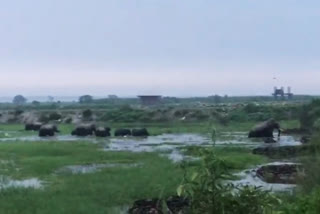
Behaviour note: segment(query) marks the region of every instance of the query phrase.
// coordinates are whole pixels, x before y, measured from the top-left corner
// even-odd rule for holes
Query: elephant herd
[[[273,131],[278,129],[278,138],[281,134],[281,129],[279,123],[272,119],[270,119],[254,127],[249,133],[248,138],[265,138],[266,142],[270,143],[273,142],[277,142],[273,138]],[[98,127],[94,124],[81,124],[76,126],[74,130],[73,130],[70,135],[83,137],[87,136],[106,137],[111,136],[111,128],[107,127]],[[47,124],[44,125],[40,123],[37,122],[25,124],[25,131],[39,131],[39,137],[53,136],[59,132],[57,125]],[[144,128],[139,129],[117,129],[113,132],[115,137],[131,136],[144,137],[149,136],[148,130]]]
[[[81,124],[76,126],[74,130],[71,133],[71,135],[76,136],[82,137],[89,136],[103,137],[107,137],[111,136],[111,128],[107,127],[98,127],[97,128],[95,124]],[[56,125],[48,124],[43,125],[40,123],[27,123],[29,124],[25,124],[25,130],[28,131],[38,131],[40,137],[45,137],[52,136],[61,131],[59,131],[57,126]],[[149,132],[146,128],[142,128],[140,129],[116,129],[114,132],[114,136],[119,137],[130,136],[141,137],[145,137],[149,136]]]

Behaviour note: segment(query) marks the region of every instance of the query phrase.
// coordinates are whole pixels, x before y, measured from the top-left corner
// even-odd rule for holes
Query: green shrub
[[[193,171],[190,176],[186,169],[184,179],[182,183],[177,190],[178,195],[188,198],[191,202],[190,213],[198,214],[202,213],[233,214],[235,213],[240,214],[260,214],[271,213],[275,206],[279,204],[279,200],[268,192],[260,190],[259,188],[248,187],[238,188],[230,184],[226,184],[226,180],[230,180],[232,178],[228,167],[224,161],[217,158],[212,150],[206,149],[202,151],[202,158],[203,156],[202,164]]]
[[[308,195],[304,195],[300,196],[295,200],[291,203],[289,203],[285,204],[283,209],[282,210],[281,214],[319,214],[320,212],[320,188],[315,188],[312,193]]]
[[[314,128],[315,121],[319,118],[320,118],[320,101],[319,99],[317,100],[313,100],[310,104],[306,105],[303,106],[300,112],[300,120],[301,128],[310,130]]]
[[[48,123],[50,120],[49,116],[47,114],[43,113],[44,114],[41,114],[39,118],[39,122],[46,123]]]
[[[230,121],[230,117],[228,115],[224,114],[220,114],[217,118],[217,120],[221,125],[226,126],[228,125]]]
[[[49,119],[52,120],[60,120],[62,117],[62,115],[56,112],[51,113],[49,115]]]
[[[84,110],[82,113],[82,116],[84,120],[91,120],[93,115],[93,113],[90,109],[86,109],[88,110]]]
[[[236,112],[232,112],[229,116],[229,119],[232,121],[239,122],[243,122],[248,121],[248,114],[242,111],[234,111]]]
[[[269,119],[273,117],[272,116],[270,113],[266,113],[258,112],[256,113],[254,113],[248,114],[248,120],[253,121],[264,121]]]
[[[247,104],[244,108],[244,111],[247,113],[255,113],[260,111],[260,107],[256,104],[252,103]]]

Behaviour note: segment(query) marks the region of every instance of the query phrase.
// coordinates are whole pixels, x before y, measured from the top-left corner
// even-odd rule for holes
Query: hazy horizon
[[[138,1],[100,0],[87,1],[83,0],[35,0],[25,1],[14,0],[3,2],[0,11],[0,97],[11,97],[17,94],[28,96],[79,96],[85,94],[91,94],[95,96],[105,96],[112,94],[124,97],[146,94],[156,94],[168,96],[209,96],[214,94],[236,96],[253,95],[271,95],[274,86],[291,86],[293,93],[302,94],[318,95],[320,90],[319,80],[320,76],[320,42],[320,2],[313,0],[306,2],[291,0],[278,1],[274,0],[252,1],[248,0],[238,1],[234,0],[226,1],[205,0],[201,1],[187,0],[181,2],[168,0],[154,1],[142,0]]]

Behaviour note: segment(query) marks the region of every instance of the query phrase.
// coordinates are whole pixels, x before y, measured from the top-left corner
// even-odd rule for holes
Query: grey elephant
[[[25,124],[25,130],[28,131],[39,131],[41,127],[43,124],[39,122],[33,122]]]
[[[98,127],[95,131],[95,135],[98,137],[107,137],[111,136],[110,131],[112,130],[108,127]]]
[[[39,131],[39,136],[42,137],[48,137],[53,136],[56,134],[54,133],[60,132],[57,127],[56,125],[48,124],[44,125],[42,125]]]
[[[114,135],[117,136],[123,136],[121,137],[126,136],[131,136],[132,134],[130,129],[119,129],[115,130],[115,131]]]
[[[273,132],[274,130],[278,130],[278,137],[282,136],[281,135],[281,131],[280,124],[273,119],[270,119],[254,127],[249,133],[249,138],[273,138]]]
[[[74,136],[82,136],[80,137],[90,136],[94,135],[94,134],[96,130],[96,126],[93,124],[81,124],[79,125],[73,130],[71,134]]]
[[[132,136],[142,137],[146,137],[149,136],[149,133],[147,129],[146,128],[143,128],[139,129],[133,129],[132,132]]]

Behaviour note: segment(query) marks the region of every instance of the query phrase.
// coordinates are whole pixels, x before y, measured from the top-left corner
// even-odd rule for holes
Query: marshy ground
[[[125,212],[132,202],[138,199],[173,196],[183,178],[183,171],[180,164],[186,162],[190,169],[198,164],[200,156],[199,151],[203,148],[214,149],[217,156],[225,160],[235,174],[235,183],[266,186],[268,189],[285,190],[288,186],[271,185],[243,173],[244,171],[272,161],[266,157],[252,154],[252,148],[264,144],[258,140],[249,140],[245,131],[250,124],[236,125],[219,129],[219,135],[214,143],[212,140],[206,123],[194,123],[183,126],[158,124],[153,124],[148,127],[153,135],[146,138],[102,138],[88,137],[82,138],[69,136],[73,125],[65,125],[59,126],[62,132],[54,138],[39,138],[35,132],[25,132],[23,125],[0,125],[0,173],[2,177],[0,185],[0,213],[118,213]],[[280,142],[287,144],[297,144],[298,137],[284,136]],[[289,125],[294,123],[289,121]],[[119,127],[124,125],[119,123]]]

